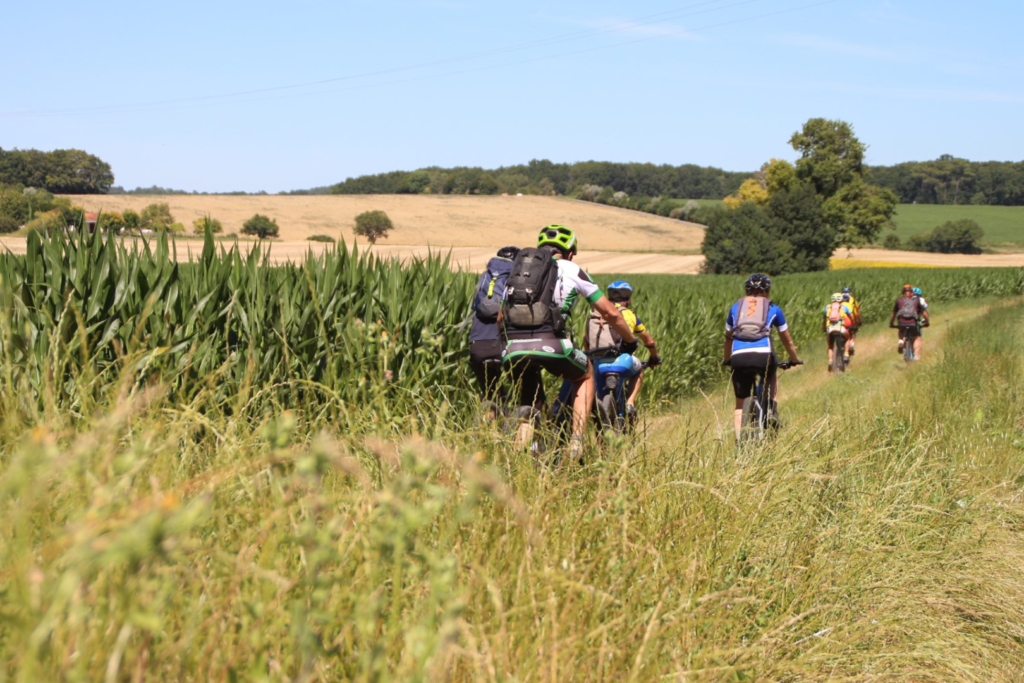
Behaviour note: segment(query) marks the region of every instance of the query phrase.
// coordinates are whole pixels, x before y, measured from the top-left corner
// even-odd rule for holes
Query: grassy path
[[[827,371],[827,354],[823,335],[810,346],[799,349],[804,366],[780,373],[780,407],[788,421],[797,416],[813,416],[821,401],[828,403],[828,396],[815,396],[811,403],[792,401],[825,388],[831,395],[846,394],[859,402],[890,389],[903,373],[911,370],[896,352],[896,331],[879,323],[865,326],[859,334],[852,363],[847,373],[837,378]],[[677,442],[681,432],[691,433],[696,425],[716,425],[716,429],[706,430],[710,439],[732,438],[730,432],[734,398],[727,376],[723,374],[722,388],[701,397],[684,400],[670,414],[649,418],[647,426],[647,440],[656,448]],[[925,329],[925,342],[919,367],[931,367],[950,329],[962,323],[970,323],[989,312],[992,302],[971,301],[954,303],[933,318],[932,325]],[[803,405],[810,405],[810,411],[800,411]],[[783,349],[780,357],[786,357]]]

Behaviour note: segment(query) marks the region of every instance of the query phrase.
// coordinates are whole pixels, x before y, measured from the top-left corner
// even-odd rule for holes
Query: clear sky
[[[873,165],[932,159],[945,152],[975,160],[1024,160],[1024,51],[1021,46],[1024,3],[1009,0],[968,3],[945,0],[688,0],[471,2],[460,0],[247,1],[81,2],[41,0],[8,4],[3,12],[5,66],[0,82],[0,148],[84,149],[112,164],[117,183],[129,188],[154,185],[200,191],[283,191],[332,184],[350,176],[434,165],[498,167],[544,157],[559,162],[598,160],[710,165],[738,171],[753,170],[770,157],[795,158],[786,140],[809,117],[839,118],[852,123]]]

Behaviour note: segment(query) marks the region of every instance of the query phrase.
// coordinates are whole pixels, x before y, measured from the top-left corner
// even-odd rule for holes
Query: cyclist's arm
[[[620,336],[624,342],[631,343],[637,340],[632,330],[625,320],[620,312],[610,300],[603,295],[592,304],[593,309],[599,313]]]
[[[794,363],[799,363],[800,361],[798,354],[797,349],[790,333],[788,329],[779,332],[779,336],[789,356],[790,361]]]
[[[728,329],[725,333],[725,338],[723,354],[723,363],[729,363],[731,359],[731,354],[733,338],[732,331]]]
[[[638,336],[641,342],[648,350],[652,358],[659,356],[655,342],[649,331],[645,330],[640,332]]]

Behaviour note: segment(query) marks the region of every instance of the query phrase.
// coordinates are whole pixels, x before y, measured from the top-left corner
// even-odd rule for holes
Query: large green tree
[[[789,142],[800,155],[796,163],[798,177],[813,184],[817,192],[825,198],[831,197],[842,187],[863,175],[863,160],[866,147],[855,135],[851,125],[845,121],[812,118],[805,123],[800,131],[793,134]]]
[[[724,274],[763,271],[775,274],[792,271],[792,245],[776,233],[777,226],[771,214],[763,207],[753,202],[745,202],[734,209],[720,208],[710,213],[702,245],[702,252],[705,256],[704,271],[710,273]]]
[[[864,179],[864,155],[867,148],[856,136],[851,125],[845,121],[812,118],[805,123],[800,131],[793,134],[789,143],[801,154],[796,163],[796,174],[799,179],[812,185],[823,200],[824,216],[838,236],[838,246],[853,247],[875,242],[883,227],[889,226],[897,204],[897,197],[892,191],[868,184]]]
[[[54,193],[85,194],[106,193],[113,184],[114,178],[110,165],[97,157],[78,149],[56,150],[48,153],[37,150],[0,150],[0,183],[18,184],[28,187],[44,189]]]

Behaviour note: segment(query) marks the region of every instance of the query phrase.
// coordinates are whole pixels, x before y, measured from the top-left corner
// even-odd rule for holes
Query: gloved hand
[[[663,363],[662,359],[658,356],[651,356],[648,361],[647,366],[651,368],[659,366]]]
[[[620,345],[620,349],[622,353],[633,355],[638,348],[638,342],[635,338],[632,342],[627,342],[623,341]]]

